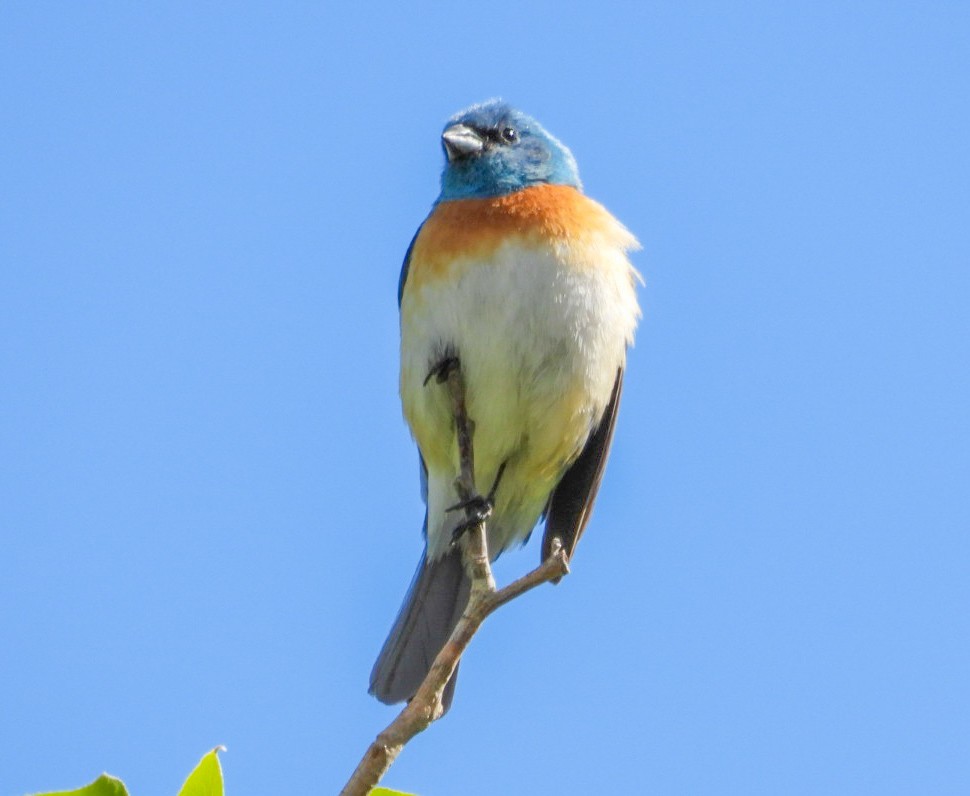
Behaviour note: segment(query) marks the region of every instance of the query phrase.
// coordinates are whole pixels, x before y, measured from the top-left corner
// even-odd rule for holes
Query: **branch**
[[[454,485],[461,501],[468,502],[478,494],[475,483],[474,451],[472,439],[474,431],[474,422],[468,417],[465,396],[464,380],[459,366],[454,367],[447,373],[447,383],[451,399],[460,463],[460,473]],[[496,587],[490,564],[487,546],[486,524],[483,519],[464,534],[463,561],[472,584],[471,595],[481,591],[494,592]]]
[[[496,589],[487,551],[486,521],[482,519],[463,536],[463,560],[472,583],[469,600],[463,614],[445,645],[436,657],[428,674],[414,696],[398,715],[377,737],[367,750],[340,796],[365,796],[376,786],[408,741],[443,715],[442,694],[467,646],[486,618],[504,604],[543,583],[557,581],[569,572],[567,556],[558,539],[554,539],[550,554],[540,566],[502,589]],[[474,426],[466,411],[464,381],[459,368],[455,367],[447,373],[447,382],[451,396],[460,460],[460,474],[455,485],[461,501],[467,501],[476,495],[472,438]]]

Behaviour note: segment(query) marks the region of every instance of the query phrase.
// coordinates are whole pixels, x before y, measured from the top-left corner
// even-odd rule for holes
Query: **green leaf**
[[[380,787],[371,790],[368,796],[415,796],[413,795]]]
[[[217,752],[225,751],[225,747],[219,746],[203,756],[198,764],[185,781],[177,796],[223,796],[223,778]]]
[[[86,786],[79,789],[68,791],[51,792],[44,794],[37,794],[34,796],[128,796],[127,791],[122,781],[107,774],[103,774],[98,779]]]

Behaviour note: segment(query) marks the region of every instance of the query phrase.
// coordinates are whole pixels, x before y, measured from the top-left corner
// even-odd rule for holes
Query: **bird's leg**
[[[490,490],[487,496],[474,494],[447,508],[446,513],[458,510],[464,510],[467,518],[453,530],[452,537],[453,543],[457,543],[463,534],[487,520],[491,514],[495,504],[495,496],[508,462],[504,461],[499,468]]]
[[[448,512],[455,511],[461,509],[465,511],[465,519],[455,527],[452,533],[452,543],[457,544],[463,535],[486,521],[492,513],[492,505],[487,498],[480,495],[475,495],[447,509]]]
[[[494,502],[498,487],[504,474],[507,464],[507,460],[503,461],[498,470],[489,493],[488,496],[488,500],[494,507]]]

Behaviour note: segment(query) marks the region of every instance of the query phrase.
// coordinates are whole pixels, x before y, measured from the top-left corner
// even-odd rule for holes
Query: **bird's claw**
[[[447,356],[435,364],[430,370],[424,380],[423,385],[426,386],[433,377],[439,385],[446,382],[453,371],[460,369],[460,361],[458,357],[454,356]]]
[[[483,523],[490,517],[495,505],[496,493],[507,465],[507,461],[503,461],[499,468],[492,486],[487,496],[475,495],[454,505],[447,508],[445,513],[464,509],[467,518],[455,528],[452,534],[452,542],[457,543],[464,534]]]
[[[492,512],[494,504],[491,498],[479,495],[475,495],[452,506],[447,508],[445,512],[451,512],[461,510],[465,511],[465,519],[452,531],[452,543],[457,543],[463,535],[487,520]]]

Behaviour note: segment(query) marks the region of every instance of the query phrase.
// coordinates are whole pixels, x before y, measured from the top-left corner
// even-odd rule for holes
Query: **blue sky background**
[[[228,794],[335,793],[392,711],[366,696],[367,675],[419,558],[421,513],[415,453],[398,406],[396,282],[404,249],[437,193],[440,126],[457,109],[498,94],[533,114],[574,150],[587,188],[640,237],[644,319],[631,357],[615,446],[596,512],[568,579],[511,605],[487,624],[465,660],[453,712],[407,748],[385,783],[426,796],[528,793],[789,794],[965,794],[970,780],[970,223],[970,10],[962,3],[597,3],[569,10],[562,4],[170,4],[4,2],[0,23],[0,795],[79,786],[105,769],[124,778],[136,796],[172,795],[202,752],[223,743]],[[536,544],[500,562],[506,580],[536,563]]]

